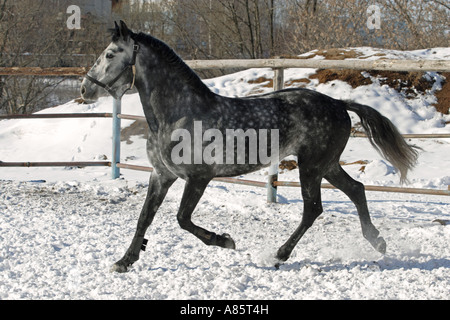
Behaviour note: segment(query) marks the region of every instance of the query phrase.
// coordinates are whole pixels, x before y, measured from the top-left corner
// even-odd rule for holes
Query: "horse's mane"
[[[149,47],[159,54],[159,56],[165,60],[168,63],[173,66],[177,73],[187,81],[192,87],[196,91],[203,94],[212,94],[212,91],[206,86],[198,75],[178,56],[175,51],[162,41],[150,35],[140,32],[142,33],[134,34],[131,37],[137,42],[141,44],[145,45]]]

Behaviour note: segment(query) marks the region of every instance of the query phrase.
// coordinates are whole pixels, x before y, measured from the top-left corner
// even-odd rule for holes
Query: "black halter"
[[[138,44],[134,44],[133,47],[133,55],[131,63],[130,63],[113,79],[109,82],[110,83],[105,84],[101,82],[87,74],[86,73],[85,78],[97,85],[105,89],[113,98],[118,99],[115,92],[113,91],[112,86],[121,78],[124,73],[128,71],[128,69],[131,69],[133,77],[132,83],[131,85],[125,92],[129,90],[133,89],[135,83],[136,73],[136,65],[135,67],[137,54],[139,51],[140,47]]]

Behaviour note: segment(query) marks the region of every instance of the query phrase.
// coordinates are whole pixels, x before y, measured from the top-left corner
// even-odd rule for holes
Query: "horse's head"
[[[123,21],[120,21],[120,26],[115,22],[115,27],[112,31],[113,35],[111,43],[100,56],[95,63],[86,76],[81,85],[81,94],[84,100],[90,101],[95,100],[101,95],[104,90],[118,100],[127,91],[133,88],[135,80],[136,74],[135,66],[137,54],[139,50],[139,46],[133,40],[134,33],[129,29]]]

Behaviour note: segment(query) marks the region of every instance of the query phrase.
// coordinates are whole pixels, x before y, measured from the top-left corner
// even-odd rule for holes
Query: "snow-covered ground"
[[[329,189],[323,192],[324,207],[326,211],[300,242],[289,261],[277,270],[273,266],[273,257],[277,249],[297,227],[301,217],[301,202],[298,189],[282,189],[281,204],[266,204],[264,189],[211,183],[194,216],[194,221],[211,230],[231,233],[237,245],[236,251],[205,246],[193,236],[178,228],[176,213],[184,183],[177,182],[167,197],[147,235],[149,246],[129,273],[123,274],[109,273],[110,266],[123,255],[134,232],[137,216],[145,197],[145,184],[120,180],[112,182],[67,182],[35,183],[14,181],[1,183],[0,262],[0,299],[272,299],[449,299],[450,229],[434,221],[434,219],[450,220],[450,204],[445,197],[368,193],[369,204],[374,222],[388,243],[387,255],[383,256],[375,251],[362,237],[358,218],[353,204],[340,192]]]
[[[184,181],[176,181],[147,233],[149,245],[139,260],[127,274],[109,273],[110,266],[123,255],[134,233],[138,215],[144,201],[149,173],[122,170],[122,179],[111,181],[109,168],[0,168],[0,299],[340,299],[448,299],[450,295],[450,226],[438,222],[450,221],[450,197],[438,196],[367,192],[368,202],[374,224],[379,228],[388,245],[386,256],[377,253],[363,237],[355,207],[339,190],[323,190],[324,213],[299,243],[289,260],[277,270],[273,266],[273,258],[277,250],[293,232],[301,220],[302,202],[299,188],[279,188],[278,204],[266,204],[266,189],[212,182],[194,213],[195,223],[216,232],[232,234],[237,246],[235,251],[205,246],[193,236],[178,227],[176,216]],[[56,120],[9,120],[0,122],[0,161],[76,161],[100,159],[111,154],[111,119],[60,119]],[[311,81],[306,87],[340,98],[352,99],[372,106],[391,119],[403,133],[450,133],[449,117],[436,112],[432,105],[443,80],[441,76],[431,72],[426,75],[435,82],[433,89],[412,99],[406,99],[402,94],[377,82],[354,89],[342,81],[320,84]],[[446,139],[416,140],[410,141],[423,148],[417,168],[410,174],[411,187],[447,190],[450,180],[450,141]],[[363,173],[360,165],[345,166],[350,175],[366,184],[398,186],[399,178],[392,166],[381,158],[365,139],[352,138],[341,159],[347,162],[362,160],[369,161]],[[250,80],[272,76],[271,69],[253,69],[205,81],[217,94],[239,96],[271,90]],[[122,162],[148,166],[145,154],[145,138],[133,136],[130,143],[122,142]],[[86,112],[111,112],[111,98],[101,98],[97,104],[80,105],[73,102],[41,112],[45,113]],[[409,52],[385,52],[391,58],[450,58],[449,47]],[[142,114],[139,97],[135,94],[123,97],[123,114]],[[285,81],[306,77],[315,73],[315,69],[288,69]],[[280,173],[280,180],[297,181],[298,170]],[[262,170],[243,178],[264,181],[266,171]],[[359,48],[365,59],[379,51],[368,48]],[[122,128],[130,126],[133,121],[122,121]]]

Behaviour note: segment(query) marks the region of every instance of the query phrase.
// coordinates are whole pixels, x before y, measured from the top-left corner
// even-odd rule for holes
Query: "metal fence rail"
[[[4,162],[0,161],[0,167],[22,167],[26,168],[35,167],[99,167],[104,166],[114,168],[112,171],[112,176],[114,180],[120,176],[120,169],[124,169],[148,172],[154,172],[153,167],[126,164],[120,163],[120,124],[120,119],[143,121],[147,120],[143,116],[120,114],[116,100],[115,105],[116,112],[112,113],[83,113],[61,114],[44,114],[22,115],[1,115],[0,119],[53,119],[76,118],[116,118],[119,122],[115,124],[113,140],[114,147],[112,152],[117,154],[112,161],[86,161],[64,162]],[[279,181],[265,182],[223,177],[213,179],[217,182],[229,183],[266,188],[291,187],[301,187],[299,182]],[[450,190],[443,190],[416,188],[407,188],[380,186],[365,186],[367,191],[389,192],[402,193],[450,196]],[[450,138],[450,134],[415,134],[413,135],[402,135],[406,138]],[[327,189],[337,189],[329,184],[322,184],[322,188]],[[366,137],[366,135],[361,133],[351,135],[360,138]]]
[[[421,188],[409,188],[395,187],[381,186],[365,185],[365,191],[384,192],[398,193],[413,194],[434,195],[443,196],[450,196],[450,185],[448,190],[429,189]],[[236,178],[221,177],[219,178],[214,178],[213,181],[227,183],[265,188],[269,188],[269,182],[256,181]],[[123,164],[116,164],[120,168],[148,172],[152,172],[155,170],[150,167],[133,165]],[[279,187],[301,187],[301,184],[299,182],[283,181],[274,181],[272,186]],[[330,184],[322,184],[321,187],[323,189],[338,189]]]
[[[28,167],[26,168],[35,167],[77,167],[81,168],[83,167],[104,166],[111,166],[111,162],[103,161],[81,161],[75,162],[77,161],[71,162],[4,162],[0,161],[0,167]]]
[[[284,69],[290,68],[341,69],[366,70],[411,71],[427,71],[450,72],[450,60],[316,60],[294,59],[264,59],[260,60],[203,60],[185,61],[192,69],[222,69],[272,68],[274,72],[274,90],[281,90],[284,86]],[[61,166],[65,167],[108,166],[112,167],[112,179],[120,177],[120,169],[126,169],[152,172],[154,168],[120,163],[120,133],[121,119],[140,121],[146,121],[145,117],[121,114],[121,100],[114,99],[112,113],[62,114],[5,115],[0,115],[0,120],[5,119],[84,118],[102,117],[113,119],[113,130],[112,161],[52,162],[0,162],[0,167],[52,167]],[[253,181],[233,178],[216,178],[214,181],[267,188],[267,196],[268,202],[276,202],[277,187],[302,187],[298,182],[278,181],[278,166],[271,166],[269,170],[268,182]],[[0,75],[17,76],[84,76],[90,68],[0,68]],[[365,186],[367,191],[372,191],[439,195],[450,196],[450,190],[443,190],[378,186]],[[408,139],[421,138],[450,138],[450,134],[408,134],[403,136]],[[366,137],[365,133],[355,132],[351,137]],[[321,188],[334,189],[333,185],[323,184]]]
[[[60,114],[39,114],[17,115],[0,115],[0,120],[11,119],[53,119],[76,118],[112,118],[114,114],[110,113],[62,113]]]

